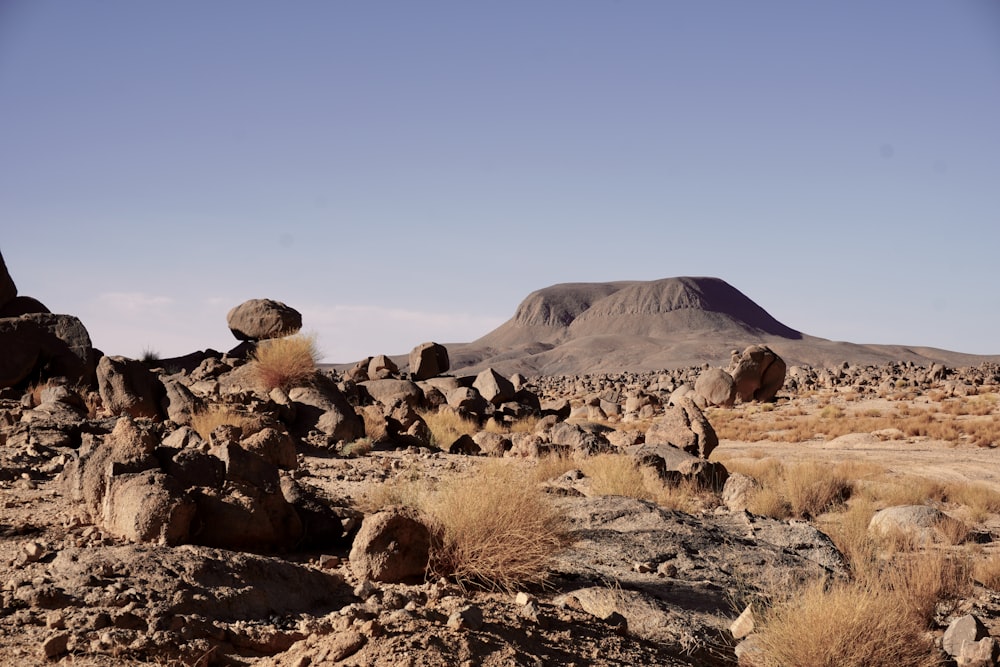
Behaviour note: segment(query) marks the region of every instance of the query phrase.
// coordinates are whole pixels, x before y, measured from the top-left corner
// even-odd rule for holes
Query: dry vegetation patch
[[[315,375],[320,354],[316,345],[315,336],[301,333],[290,336],[262,341],[258,345],[251,360],[254,375],[260,387],[267,393],[276,388],[286,389],[306,383]]]
[[[222,406],[193,414],[189,425],[208,443],[210,435],[218,426],[225,425],[239,426],[245,435],[260,428],[260,417],[246,414]]]
[[[992,447],[1000,444],[1000,420],[995,419],[997,411],[997,398],[993,393],[966,398],[917,404],[913,400],[884,402],[889,407],[874,407],[849,395],[825,396],[815,400],[813,409],[804,409],[802,405],[790,403],[769,404],[771,408],[749,404],[730,409],[711,409],[707,415],[720,438],[748,442],[768,440],[778,442],[802,442],[818,438],[826,440],[853,433],[898,432],[903,437],[924,437],[956,443],[967,443],[977,446]]]

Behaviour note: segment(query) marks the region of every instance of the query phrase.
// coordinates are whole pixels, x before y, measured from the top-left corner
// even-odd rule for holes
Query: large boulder
[[[391,407],[399,402],[415,408],[423,407],[424,393],[416,383],[406,380],[386,378],[387,379],[370,380],[358,384],[371,399],[384,406]]]
[[[735,354],[730,372],[735,383],[737,399],[743,402],[772,400],[784,384],[786,372],[786,363],[768,347],[760,345],[750,345],[737,358]]]
[[[119,356],[109,357],[104,355],[97,366],[98,388],[104,407],[117,416],[126,414],[136,418],[148,418],[161,421],[164,415],[162,405],[167,395],[166,389],[158,376],[147,368],[141,361]]]
[[[678,398],[676,405],[666,407],[663,415],[655,420],[646,432],[645,442],[649,444],[670,444],[683,450],[692,455],[707,459],[718,443],[718,437],[710,423],[690,397]]]
[[[295,387],[288,392],[288,396],[295,408],[295,419],[291,426],[293,434],[303,437],[313,429],[334,440],[350,442],[364,436],[364,424],[334,381],[322,374],[317,374],[309,387]]]
[[[0,306],[0,318],[18,317],[25,314],[44,313],[49,313],[51,312],[46,306],[36,299],[26,296],[17,296],[2,306]]]
[[[450,367],[450,362],[447,350],[443,345],[432,342],[426,342],[412,349],[409,355],[409,365],[411,377],[416,381],[425,380],[442,374],[448,371]]]
[[[487,368],[478,374],[473,382],[473,386],[485,400],[496,406],[514,400],[516,393],[513,383],[492,368]]]
[[[694,391],[705,400],[708,405],[724,407],[730,407],[735,403],[736,393],[736,387],[733,377],[726,371],[715,367],[711,367],[701,372],[695,384]]]
[[[389,357],[383,354],[375,356],[370,360],[367,371],[367,375],[370,380],[379,380],[393,378],[397,377],[399,373],[398,365]]]
[[[299,312],[283,303],[268,299],[251,299],[233,308],[227,313],[227,323],[232,333],[240,341],[254,341],[281,337],[293,334],[302,328],[302,318]]]
[[[10,276],[1,252],[0,253],[0,309],[17,296],[17,288],[13,280]]]
[[[0,318],[0,388],[16,385],[30,377],[40,379],[64,376],[71,382],[91,386],[95,383],[96,354],[87,331],[78,318],[68,315],[45,313],[31,313],[15,318]]]
[[[727,482],[728,472],[722,463],[708,461],[669,444],[640,444],[626,448],[626,452],[641,466],[652,468],[660,478],[670,484],[675,485],[683,481],[694,481],[704,487],[721,490]]]

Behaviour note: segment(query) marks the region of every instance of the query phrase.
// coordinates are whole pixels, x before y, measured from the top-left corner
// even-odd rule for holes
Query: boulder
[[[79,319],[72,316],[47,313],[33,313],[14,318],[0,318],[0,388],[14,386],[29,378],[40,379],[55,377],[65,377],[71,383],[93,386],[95,381],[96,354],[87,331]]]
[[[615,449],[608,439],[607,434],[615,429],[600,424],[590,423],[578,423],[558,422],[548,432],[550,440],[553,445],[562,445],[568,447],[575,453],[591,455],[606,452],[611,452]]]
[[[289,399],[295,406],[295,420],[291,426],[292,433],[303,436],[314,429],[337,441],[352,441],[364,436],[364,424],[335,383],[323,374],[317,374],[311,387],[295,387],[288,392]]]
[[[370,380],[379,380],[397,377],[399,373],[398,365],[389,357],[385,355],[377,355],[370,360],[367,370],[367,375]]]
[[[478,374],[473,382],[473,386],[486,401],[496,406],[514,399],[516,392],[512,383],[507,379],[491,368],[487,368]]]
[[[733,377],[725,371],[719,368],[712,367],[702,371],[695,384],[694,391],[699,395],[704,398],[708,405],[724,407],[730,407],[735,403],[736,387]]]
[[[429,379],[447,372],[450,368],[449,356],[445,346],[432,342],[426,342],[415,347],[409,354],[409,365],[411,377],[416,381]]]
[[[641,466],[652,468],[664,482],[675,485],[683,481],[695,481],[707,488],[722,489],[728,477],[728,471],[721,463],[708,461],[669,444],[641,444],[626,448],[626,452]]]
[[[424,394],[418,385],[408,380],[391,379],[387,378],[362,382],[358,385],[374,400],[383,406],[390,407],[397,403],[402,403],[415,408],[422,407],[424,400]]]
[[[690,397],[678,398],[675,405],[666,407],[663,415],[655,420],[647,431],[645,441],[649,444],[669,444],[682,449],[692,455],[707,459],[718,443],[718,438],[711,425]]]
[[[750,345],[738,357],[734,356],[731,372],[735,385],[737,399],[743,402],[772,400],[784,383],[786,371],[786,363],[768,347],[760,345]]]
[[[177,545],[188,541],[195,512],[194,502],[176,480],[159,470],[150,470],[146,472],[117,475],[109,479],[103,502],[100,522],[103,528],[114,535],[131,541],[168,545]]]
[[[913,541],[918,544],[925,546],[942,541],[942,536],[938,528],[942,523],[951,520],[946,514],[935,508],[925,505],[892,506],[878,511],[871,518],[868,528],[869,533],[880,536],[889,537],[901,536]]]
[[[0,318],[7,318],[18,317],[25,314],[44,313],[49,313],[51,312],[46,306],[36,299],[25,296],[17,296],[4,305],[0,307]]]
[[[110,357],[105,356],[100,359],[97,369],[98,388],[104,407],[116,416],[127,414],[132,417],[162,420],[164,416],[161,405],[167,395],[167,391],[157,375],[148,369],[141,361],[119,356]]]
[[[303,525],[293,506],[284,498],[279,488],[273,492],[268,492],[248,484],[228,484],[224,492],[213,489],[199,488],[193,493],[197,506],[197,518],[200,528],[192,537],[193,543],[221,548],[262,552],[287,550],[296,546],[303,535]]]
[[[970,613],[957,618],[948,624],[948,628],[941,639],[941,648],[960,665],[968,665],[973,661],[969,658],[983,656],[993,658],[993,645],[988,646],[985,651],[979,644],[983,639],[987,639],[990,635],[984,623]],[[983,665],[994,665],[996,662],[982,662]]]
[[[2,253],[0,253],[0,309],[17,296],[17,288],[7,269]]]
[[[428,564],[431,536],[429,528],[415,513],[401,509],[389,509],[367,516],[354,540],[349,558],[350,566],[357,579],[392,583],[396,583],[422,580]]]
[[[230,310],[227,315],[227,324],[234,336],[240,341],[255,341],[281,337],[293,334],[302,328],[302,318],[299,312],[283,303],[268,299],[253,299],[244,302]]]

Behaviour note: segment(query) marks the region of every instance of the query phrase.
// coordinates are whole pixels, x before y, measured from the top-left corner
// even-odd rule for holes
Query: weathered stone
[[[194,501],[185,494],[181,485],[173,478],[158,470],[152,470],[139,473],[117,475],[110,477],[103,501],[101,524],[110,533],[131,541],[173,545],[184,543],[188,540],[195,509]]]
[[[707,459],[718,444],[718,438],[713,428],[701,411],[689,397],[678,398],[675,405],[666,408],[662,417],[656,419],[646,432],[646,444],[670,444],[680,448],[695,456]]]
[[[299,312],[283,303],[268,299],[251,299],[233,308],[227,313],[227,324],[234,336],[240,341],[254,341],[281,337],[293,334],[302,328],[302,318]]]
[[[409,366],[412,379],[419,381],[431,378],[442,374],[448,371],[450,367],[450,362],[447,350],[445,346],[432,342],[426,342],[417,346],[409,354]]]
[[[46,306],[36,299],[25,296],[17,296],[0,308],[0,318],[16,318],[22,315],[38,313],[49,313],[51,312]]]
[[[369,380],[380,380],[397,377],[399,373],[398,365],[392,359],[385,355],[377,355],[371,359],[368,366],[367,373]]]
[[[752,477],[739,473],[731,473],[726,480],[721,494],[723,503],[729,510],[734,512],[743,511],[747,509],[753,495],[760,487],[760,483]]]
[[[338,441],[352,441],[364,436],[364,426],[362,420],[355,412],[335,383],[324,375],[320,374],[314,380],[312,386],[292,388],[288,394],[289,398],[295,405],[296,416],[292,428],[293,433],[302,436],[315,429]]]
[[[709,405],[724,407],[730,407],[735,403],[736,389],[735,383],[731,375],[722,369],[713,367],[702,371],[695,384],[694,391],[705,399]]]
[[[575,423],[559,422],[552,427],[549,432],[549,437],[552,444],[568,446],[575,453],[594,454],[613,451],[614,448],[609,441],[606,434],[614,429],[601,424],[587,423]]]
[[[114,415],[128,415],[132,417],[160,420],[164,417],[161,404],[166,397],[167,393],[159,377],[148,369],[141,361],[118,356],[111,357],[105,356],[100,359],[97,369],[98,387],[104,407]]]
[[[259,431],[241,440],[239,445],[245,450],[258,456],[265,461],[270,464],[286,470],[293,470],[297,468],[297,460],[295,442],[287,432],[270,427],[265,427]]]
[[[3,307],[17,296],[17,288],[7,269],[2,253],[0,253],[0,307]]]
[[[938,509],[925,505],[911,505],[890,507],[878,511],[873,515],[869,523],[868,532],[883,536],[902,535],[922,545],[927,545],[942,540],[937,526],[950,518]]]
[[[354,541],[349,559],[352,570],[359,579],[392,583],[419,580],[423,578],[428,563],[430,544],[430,531],[424,522],[415,514],[409,511],[392,509],[366,516]]]
[[[946,653],[957,660],[966,651],[966,647],[977,643],[984,638],[989,636],[989,632],[983,623],[975,615],[967,614],[953,620],[949,625],[942,638],[942,647]]]
[[[512,383],[507,379],[491,368],[487,368],[478,374],[472,385],[485,400],[496,406],[514,399],[516,392]]]
[[[359,383],[359,387],[371,398],[384,406],[390,407],[398,402],[406,404],[415,408],[423,406],[424,394],[418,385],[408,380],[392,379],[379,379]]]
[[[241,484],[227,489],[225,493],[211,489],[199,489],[194,494],[197,505],[200,530],[191,537],[193,542],[207,546],[262,552],[287,549],[296,545],[302,537],[303,527],[298,515],[279,490],[271,494],[247,484]]]
[[[0,318],[0,388],[16,385],[31,376],[36,376],[40,379],[55,377],[65,377],[70,383],[91,386],[95,383],[96,354],[91,344],[90,337],[80,320],[72,316],[47,313],[33,313],[14,318]]]
[[[738,358],[734,357],[731,372],[735,385],[737,399],[744,402],[754,401],[768,401],[773,399],[784,383],[786,368],[785,362],[767,346],[753,345],[746,348]]]
[[[683,481],[694,481],[707,488],[721,489],[727,480],[728,472],[723,464],[701,458],[670,444],[656,444],[646,443],[627,448],[626,452],[635,459],[639,465],[652,468],[662,480],[675,485]]]

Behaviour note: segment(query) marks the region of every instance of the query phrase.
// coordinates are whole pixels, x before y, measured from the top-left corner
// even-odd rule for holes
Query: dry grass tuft
[[[832,509],[846,500],[851,494],[853,486],[846,473],[858,472],[850,467],[831,466],[812,462],[805,463],[785,464],[774,458],[755,459],[734,459],[725,461],[726,467],[732,472],[739,472],[755,478],[761,486],[750,500],[748,508],[752,513],[782,519],[790,517],[812,518]]]
[[[590,480],[590,486],[594,493],[600,495],[615,495],[647,500],[654,500],[654,491],[649,488],[649,480],[633,459],[625,455],[604,453],[582,459],[578,466]]]
[[[223,406],[213,409],[192,414],[190,425],[204,440],[208,441],[210,435],[215,428],[221,425],[231,425],[240,427],[243,431],[244,435],[248,435],[252,432],[260,429],[261,422],[259,417],[237,412]]]
[[[251,360],[254,375],[261,389],[268,392],[276,388],[287,389],[307,383],[315,375],[320,355],[313,335],[300,334],[262,341],[258,345]]]
[[[1000,591],[1000,553],[993,554],[976,560],[973,566],[973,575],[974,579],[985,587],[995,591]]]
[[[891,563],[871,561],[872,566],[853,581],[833,582],[818,581],[789,595],[762,614],[756,644],[760,651],[754,655],[754,664],[763,667],[806,665],[821,667],[884,667],[901,665],[918,666],[939,664],[926,631],[939,601],[955,599],[969,591],[968,567],[938,552],[908,556]]]
[[[440,449],[446,449],[462,435],[473,435],[479,431],[479,425],[474,421],[461,416],[457,411],[446,408],[436,411],[418,411],[419,416],[424,420],[431,434],[431,446]]]
[[[461,585],[471,585],[511,592],[524,582],[542,582],[547,578],[553,557],[566,546],[568,526],[564,517],[532,481],[529,473],[502,461],[485,461],[473,475],[444,482],[438,489],[424,497],[423,510],[432,520],[436,535],[432,551],[430,571],[438,576],[453,576]]]

